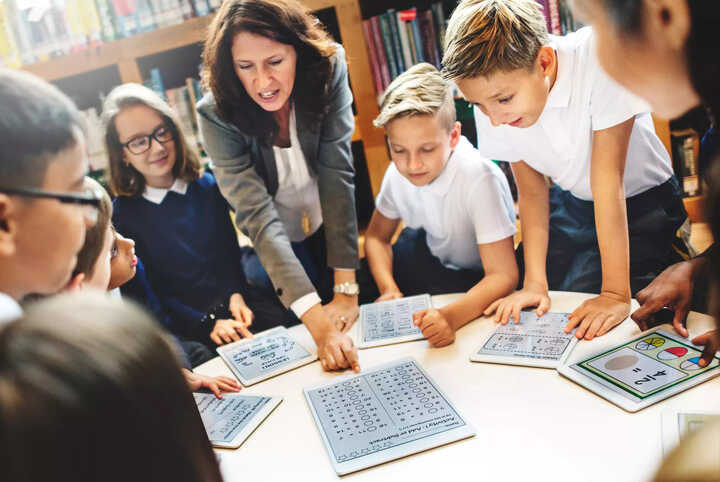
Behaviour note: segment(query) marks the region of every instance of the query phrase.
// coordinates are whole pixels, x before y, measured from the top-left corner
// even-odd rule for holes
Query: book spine
[[[413,65],[419,63],[413,32],[412,27],[411,21],[405,21],[404,24],[407,33],[408,41],[410,48],[410,53],[411,51]]]
[[[2,66],[13,68],[19,68],[22,64],[21,58],[10,22],[9,9],[6,3],[0,2],[0,56],[3,60],[0,64]]]
[[[561,35],[562,31],[560,23],[560,16],[559,5],[558,0],[547,0],[548,2],[549,13],[551,28],[551,33],[555,35]]]
[[[150,72],[150,79],[149,84],[150,88],[160,95],[163,99],[167,100],[165,92],[163,79],[159,69],[154,67]]]
[[[403,21],[401,17],[402,13],[397,11],[396,16],[396,21],[398,33],[399,38],[402,51],[405,68],[407,69],[414,64],[413,60],[406,28],[405,26],[406,22]]]
[[[374,39],[372,34],[370,20],[363,20],[362,25],[365,39],[373,77],[374,86],[376,93],[382,92],[382,80],[380,72],[380,69],[376,53],[376,48],[374,44]]]
[[[387,87],[391,81],[389,65],[382,39],[380,21],[378,16],[374,16],[369,19],[376,50],[376,55],[378,60],[382,82],[382,89],[378,92],[383,92]]]
[[[390,38],[396,64],[397,75],[401,74],[406,69],[401,48],[397,24],[397,17],[394,10],[391,9],[385,12],[390,33]]]
[[[382,35],[382,41],[387,58],[387,62],[391,80],[398,76],[397,65],[392,44],[390,29],[387,18],[384,14],[380,14],[379,19]]]
[[[116,40],[115,23],[114,16],[107,0],[95,0],[95,3],[98,14],[100,20],[102,36],[104,42],[110,42]]]
[[[423,51],[423,46],[422,37],[420,32],[420,28],[419,19],[417,18],[410,22],[413,33],[414,42],[416,47],[417,60],[419,63],[427,61]]]
[[[552,28],[550,20],[549,9],[548,0],[536,0],[538,4],[540,4],[542,8],[543,13],[545,17],[547,30],[550,34],[552,32]]]
[[[444,43],[446,28],[446,21],[442,2],[437,2],[432,4],[431,8],[433,13],[433,18],[435,22],[436,31],[438,39],[437,44],[441,55],[444,51]]]
[[[433,23],[432,14],[429,10],[425,10],[419,13],[422,23],[422,33],[423,43],[428,61],[433,64],[439,69],[441,68],[439,54],[437,47]]]

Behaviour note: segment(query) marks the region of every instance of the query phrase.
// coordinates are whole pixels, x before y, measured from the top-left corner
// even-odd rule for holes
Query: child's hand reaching
[[[720,329],[714,330],[698,336],[692,339],[692,343],[698,345],[704,345],[704,349],[701,356],[701,359],[698,364],[699,366],[703,367],[707,366],[711,362],[712,362],[716,352],[720,349]]]
[[[244,323],[246,328],[251,325],[254,317],[252,310],[248,307],[240,293],[233,293],[229,300],[229,310],[236,321]]]
[[[486,317],[495,312],[494,323],[507,324],[511,315],[515,323],[519,323],[521,310],[526,307],[531,306],[537,306],[536,313],[539,317],[546,313],[550,307],[550,301],[547,288],[527,282],[522,289],[511,294],[492,303],[483,313]]]
[[[210,334],[210,339],[218,345],[222,345],[226,343],[230,343],[234,341],[238,341],[242,338],[252,338],[253,334],[249,331],[244,322],[233,319],[217,319],[214,327]]]
[[[453,343],[455,339],[455,329],[443,314],[442,312],[436,309],[425,309],[417,312],[413,314],[413,321],[414,325],[419,327],[423,334],[434,347],[442,347]]]
[[[584,302],[569,315],[569,321],[564,330],[568,334],[577,326],[575,336],[579,339],[591,340],[597,336],[603,335],[626,319],[630,312],[630,302],[622,297],[611,293],[602,292],[599,296],[589,299]]]
[[[236,381],[230,378],[221,376],[215,377],[194,373],[187,369],[183,368],[182,371],[185,378],[191,391],[196,391],[202,388],[207,388],[211,390],[218,399],[222,399],[221,393],[226,392],[238,392],[241,388],[240,384]]]

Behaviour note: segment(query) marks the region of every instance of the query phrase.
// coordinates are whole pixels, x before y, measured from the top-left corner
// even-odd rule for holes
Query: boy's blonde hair
[[[373,123],[377,127],[384,127],[391,121],[397,118],[415,115],[437,115],[441,125],[450,132],[456,120],[455,106],[450,86],[433,65],[426,63],[421,63],[412,67],[398,77],[388,86],[381,100],[380,113]]]
[[[443,58],[443,74],[446,79],[453,80],[487,76],[499,71],[510,71],[520,69],[531,69],[535,62],[540,48],[549,42],[545,17],[537,0],[463,0],[454,11],[447,26],[445,38],[445,52]]]
[[[73,277],[79,274],[84,274],[86,279],[91,278],[94,273],[96,264],[102,250],[105,239],[113,212],[112,202],[109,195],[99,182],[91,178],[86,176],[84,182],[85,189],[91,190],[102,195],[98,209],[98,215],[96,223],[86,230],[85,242],[77,256],[76,266],[73,272]]]

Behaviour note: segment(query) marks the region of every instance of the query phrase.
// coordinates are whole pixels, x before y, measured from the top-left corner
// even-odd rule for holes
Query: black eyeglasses
[[[138,155],[144,153],[150,149],[153,139],[161,144],[165,144],[173,139],[173,132],[166,126],[162,125],[154,130],[150,135],[147,135],[136,137],[125,143],[120,144],[133,154]]]
[[[69,204],[75,204],[83,207],[83,213],[87,220],[93,225],[97,221],[98,213],[103,194],[90,189],[80,192],[65,192],[49,191],[37,188],[6,188],[0,187],[0,192],[7,194],[38,198],[54,199],[62,203]]]

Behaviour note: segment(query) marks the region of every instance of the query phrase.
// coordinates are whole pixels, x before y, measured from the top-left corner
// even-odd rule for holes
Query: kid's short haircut
[[[443,74],[446,79],[453,80],[487,76],[499,71],[510,71],[520,69],[531,69],[535,62],[540,48],[549,42],[545,17],[537,0],[463,0],[454,11],[449,21],[445,37],[445,52],[443,58]]]
[[[73,272],[73,277],[79,274],[84,274],[86,279],[91,278],[94,273],[95,266],[101,253],[112,215],[112,202],[109,195],[102,185],[90,177],[85,177],[85,188],[101,194],[101,199],[98,211],[98,215],[96,223],[91,227],[86,230],[86,235],[84,244],[77,256],[77,261],[75,269]]]
[[[77,131],[85,132],[85,120],[71,100],[54,86],[29,73],[7,69],[0,69],[0,188],[37,188],[42,186],[49,165],[58,153],[74,146],[78,142]]]
[[[377,127],[384,127],[391,121],[397,118],[418,115],[437,115],[441,125],[450,132],[456,120],[455,106],[450,85],[433,65],[426,63],[421,63],[412,67],[398,77],[388,86],[381,100],[380,113],[373,123]]]

